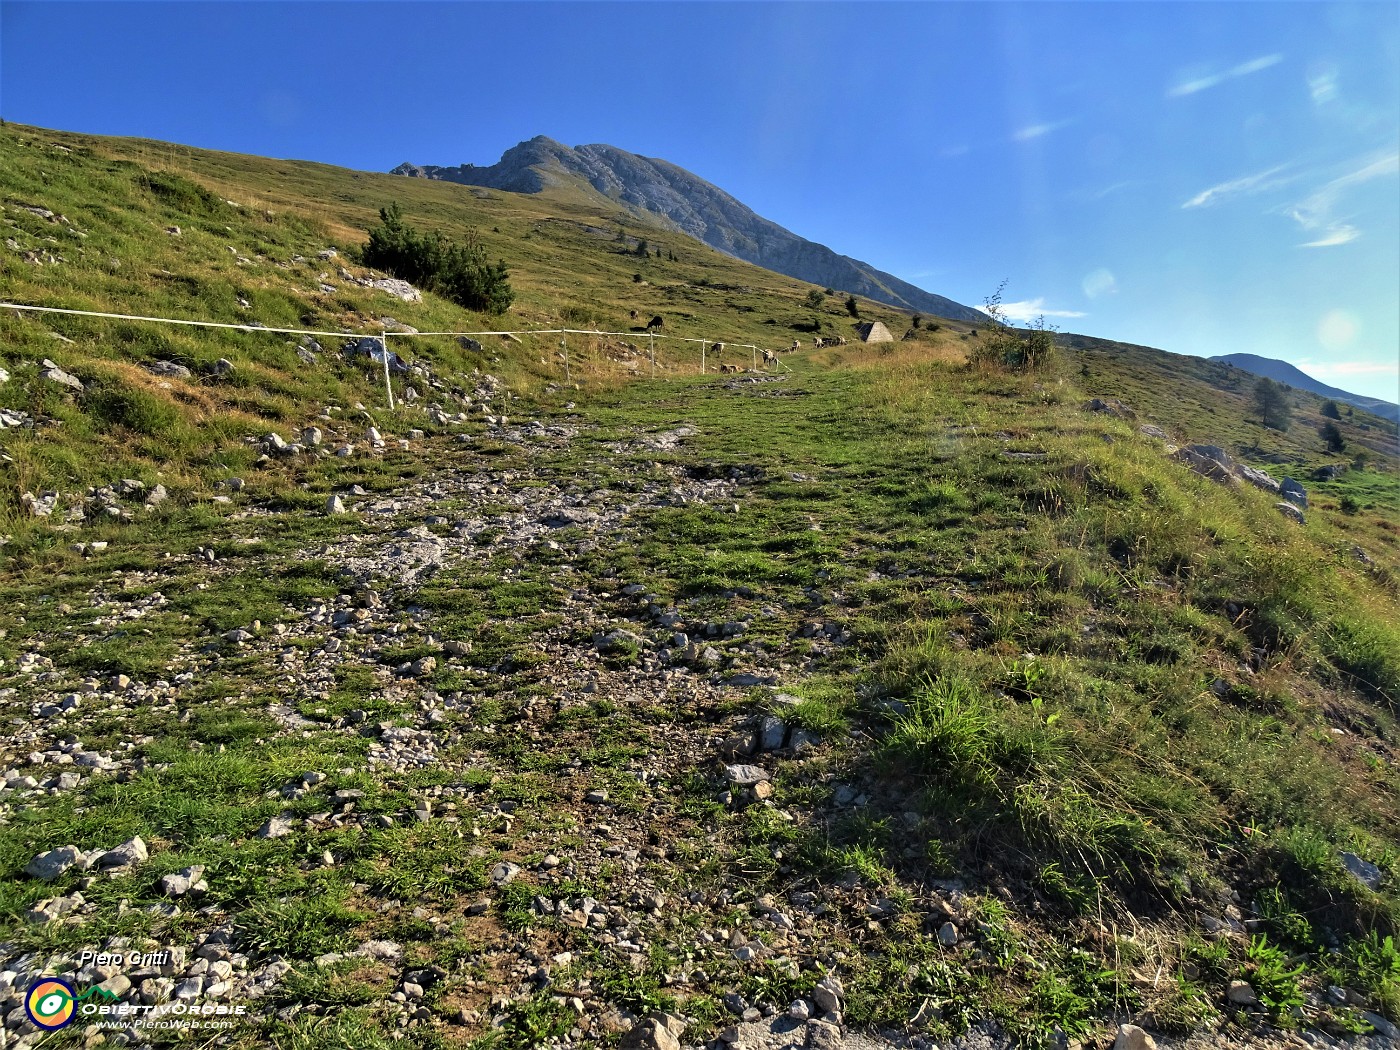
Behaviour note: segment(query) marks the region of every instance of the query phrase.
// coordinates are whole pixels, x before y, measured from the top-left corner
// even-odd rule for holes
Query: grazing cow
[[[709,351],[711,354],[718,355],[723,351],[724,344],[720,342],[716,342],[710,346]]]
[[[794,340],[789,350],[791,352],[795,352],[800,350],[801,345],[799,340]]]
[[[664,327],[664,319],[659,315],[654,315],[646,325],[646,329],[649,331]]]
[[[636,320],[638,316],[638,312],[633,308],[630,312],[630,317],[632,320]]]
[[[766,349],[761,351],[763,361],[765,368],[771,364],[776,364],[778,360],[776,353]]]

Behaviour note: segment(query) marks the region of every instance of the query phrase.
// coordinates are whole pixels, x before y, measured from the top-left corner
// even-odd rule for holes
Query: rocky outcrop
[[[1226,485],[1233,485],[1242,480],[1274,495],[1282,495],[1293,502],[1281,501],[1274,504],[1280,513],[1299,524],[1304,524],[1306,518],[1297,504],[1306,507],[1307,499],[1302,486],[1292,478],[1285,478],[1282,485],[1265,471],[1238,462],[1219,446],[1197,444],[1169,451],[1170,456],[1201,475]]]
[[[599,144],[569,147],[540,135],[506,151],[496,165],[482,166],[467,164],[456,167],[402,164],[392,174],[436,179],[527,194],[543,193],[554,187],[584,184],[597,194],[639,216],[687,234],[723,252],[790,277],[862,296],[900,308],[963,321],[985,321],[983,313],[919,288],[857,260],[807,240],[762,217],[724,191],[674,164]]]

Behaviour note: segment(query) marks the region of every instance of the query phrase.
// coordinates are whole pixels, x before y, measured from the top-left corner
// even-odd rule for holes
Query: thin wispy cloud
[[[1309,76],[1308,83],[1311,98],[1315,105],[1321,106],[1336,100],[1339,95],[1337,72],[1331,69],[1324,69]]]
[[[1098,187],[1084,186],[1066,192],[1065,199],[1078,204],[1090,204],[1105,200],[1114,195],[1132,187],[1142,184],[1143,180],[1129,179]]]
[[[1244,62],[1231,69],[1228,74],[1229,77],[1240,77],[1261,71],[1279,63],[1283,60],[1283,55],[1275,53]]]
[[[1276,53],[1248,60],[1222,72],[1195,77],[1179,82],[1167,90],[1166,97],[1171,98],[1188,96],[1217,86],[1229,80],[1249,75],[1271,67],[1283,61],[1283,55]]]
[[[1102,200],[1114,194],[1135,184],[1136,180],[1124,180],[1090,193],[1090,198],[1094,200]]]
[[[1355,227],[1347,224],[1343,224],[1334,228],[1324,236],[1316,240],[1300,244],[1299,247],[1313,248],[1337,246],[1349,243],[1361,236],[1361,231]]]
[[[1012,139],[1018,142],[1028,142],[1045,136],[1072,124],[1074,120],[1067,119],[1058,121],[1034,124],[1023,127],[1013,132]]]
[[[1306,233],[1322,235],[1298,246],[1312,248],[1344,245],[1357,239],[1362,233],[1358,228],[1335,217],[1335,212],[1342,197],[1348,190],[1376,179],[1400,174],[1400,150],[1372,157],[1354,170],[1331,180],[1305,198],[1285,210],[1285,214],[1299,224]]]
[[[1085,312],[1079,311],[1050,309],[1044,306],[1045,298],[1039,297],[1035,299],[1000,303],[999,311],[1004,320],[1010,321],[1028,322],[1040,317],[1061,317],[1070,318],[1088,316]],[[985,307],[977,307],[985,313]]]
[[[1278,175],[1290,166],[1286,164],[1265,171],[1220,183],[1200,192],[1182,204],[1182,209],[1191,209],[1210,206],[1228,198],[1262,192],[1282,186],[1292,179],[1276,179]]]

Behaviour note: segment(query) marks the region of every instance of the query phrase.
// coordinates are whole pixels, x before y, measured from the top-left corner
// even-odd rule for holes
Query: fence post
[[[751,347],[752,353],[752,368],[755,372],[757,369],[757,346]]]
[[[701,342],[702,354],[702,362],[701,373],[702,375],[706,374],[706,360],[707,340],[702,338]]]
[[[570,366],[569,359],[567,341],[567,331],[561,331],[561,344],[564,367],[566,378],[566,382],[571,382]]]
[[[390,381],[389,352],[387,346],[387,333],[383,333],[379,338],[381,345],[385,384],[388,401],[388,406],[391,411],[395,409],[395,403]]]
[[[649,344],[651,371],[653,379],[656,374],[656,362],[654,344],[654,333],[648,333],[649,337]]]

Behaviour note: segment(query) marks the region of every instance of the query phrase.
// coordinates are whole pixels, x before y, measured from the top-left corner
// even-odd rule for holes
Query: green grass
[[[853,1023],[903,1026],[930,999],[936,1039],[993,1016],[1028,1045],[1099,1035],[1108,1018],[1144,1010],[1174,1032],[1213,1022],[1229,978],[1251,979],[1279,1024],[1301,994],[1345,982],[1393,1018],[1400,1009],[1400,802],[1394,784],[1400,687],[1400,500],[1390,431],[1357,415],[1341,425],[1351,453],[1369,449],[1365,467],[1315,485],[1305,527],[1282,519],[1265,493],[1213,485],[1166,458],[1141,421],[1302,479],[1327,462],[1305,397],[1282,435],[1249,420],[1246,384],[1215,364],[1091,340],[1033,377],[963,368],[966,326],[943,324],[910,343],[793,355],[783,383],[728,387],[668,352],[660,374],[622,381],[599,340],[570,345],[578,387],[558,389],[553,346],[423,340],[412,351],[454,383],[480,367],[511,381],[510,416],[579,426],[571,443],[525,447],[472,424],[466,446],[433,437],[403,455],[258,466],[247,436],[293,432],[331,405],[361,404],[393,433],[424,418],[380,411],[377,379],[326,350],[312,367],[278,336],[2,315],[0,404],[54,420],[34,434],[5,431],[0,479],[0,661],[10,717],[90,676],[172,681],[175,700],[92,716],[86,746],[129,750],[142,768],[19,805],[0,828],[0,916],[13,943],[41,952],[86,944],[84,928],[21,926],[24,908],[77,885],[77,872],[46,888],[17,874],[38,849],[145,837],[153,859],[140,873],[93,884],[94,927],[132,936],[193,936],[204,918],[155,919],[157,873],[205,863],[210,897],[255,956],[285,955],[295,965],[278,1002],[315,1001],[330,1012],[266,1021],[245,1046],[388,1046],[378,976],[353,965],[313,971],[314,957],[386,935],[460,979],[479,970],[500,926],[545,958],[567,947],[576,960],[555,976],[632,1012],[675,1008],[697,1019],[696,1039],[717,1033],[728,989],[783,1008],[828,968],[843,974]],[[812,315],[804,287],[660,231],[647,237],[679,261],[626,258],[586,228],[606,223],[583,197],[478,196],[453,185],[6,126],[6,198],[61,210],[86,238],[7,206],[8,237],[60,240],[66,263],[41,268],[0,255],[8,295],[38,303],[361,330],[386,313],[425,329],[480,328],[484,320],[434,296],[407,307],[337,277],[381,205],[398,198],[414,225],[450,234],[472,224],[513,270],[512,327],[587,320],[619,330],[638,313],[665,312],[671,330],[782,344]],[[378,495],[453,472],[625,498],[672,484],[671,467],[696,480],[742,478],[734,501],[647,506],[606,537],[566,528],[527,548],[486,547],[394,601],[394,634],[353,637],[320,696],[290,689],[272,661],[217,636],[259,622],[258,639],[351,588],[328,552],[355,524],[316,513],[329,491],[357,484]],[[650,831],[636,866],[674,896],[725,891],[738,928],[757,899],[836,889],[820,937],[746,970],[723,954],[689,987],[666,978],[694,966],[696,912],[680,907],[637,966],[533,907],[536,896],[606,896],[625,882],[617,855],[587,878],[555,879],[535,867],[547,852],[567,856],[601,819]],[[695,624],[747,620],[741,637],[711,642],[737,670],[760,654],[794,704],[738,688],[716,696],[675,684],[639,703],[624,683],[652,655],[651,634],[618,591],[635,581]],[[718,803],[714,764],[676,761],[670,735],[722,738],[766,712],[820,736],[815,752],[773,758],[773,806]],[[19,516],[19,493],[103,484],[125,476],[168,487],[169,504],[128,524],[89,521],[66,533]],[[407,1028],[411,1045],[540,1045],[580,1021],[547,987],[486,1010],[499,1026]],[[423,689],[453,698],[439,729],[444,767],[403,774],[364,769],[375,723],[417,724]],[[251,836],[272,815],[321,813],[337,788],[362,789],[356,811],[383,821],[263,841]],[[1180,917],[1219,912],[1230,890],[1260,927],[1254,940],[1198,941]],[[31,362],[48,355],[89,385],[74,397],[38,380]],[[580,656],[605,624],[649,636],[597,659]],[[415,801],[446,787],[460,821],[414,822]],[[959,880],[958,945],[936,942],[948,879]],[[1381,866],[1381,889],[1365,890],[1339,866],[1345,849]],[[607,817],[574,811],[581,772],[609,793]],[[1140,413],[1132,422],[1080,411],[1089,396],[1123,397]],[[162,358],[186,364],[198,378],[163,386],[138,366]],[[632,443],[685,422],[698,433],[671,452]],[[435,678],[410,684],[392,677],[399,662],[437,656]],[[12,669],[30,651],[52,659],[56,678],[39,684]],[[309,769],[331,778],[295,803],[278,794]],[[517,882],[493,890],[488,871],[501,858],[528,866]],[[138,620],[96,622],[126,602],[151,603]],[[228,505],[209,500],[233,474],[249,483]],[[366,736],[333,728],[351,710],[366,712]],[[313,724],[287,730],[272,706],[296,709]],[[461,917],[459,904],[487,897],[487,915]],[[507,492],[476,516],[515,512]],[[442,641],[470,642],[467,655],[446,661]],[[110,541],[86,560],[71,542]],[[889,902],[879,923],[862,904]]]

